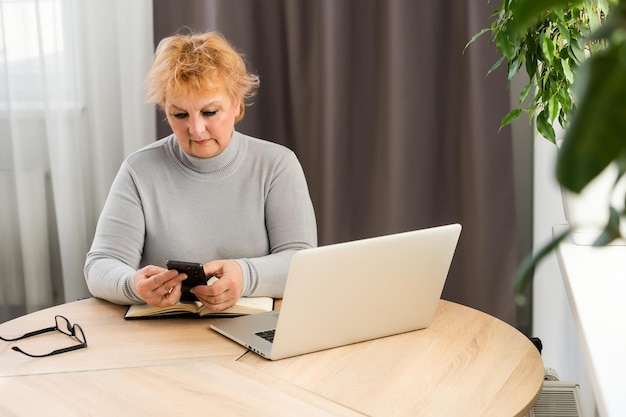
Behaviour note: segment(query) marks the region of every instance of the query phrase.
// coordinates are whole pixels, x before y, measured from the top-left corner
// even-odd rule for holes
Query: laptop
[[[275,360],[425,328],[433,322],[461,231],[461,224],[452,224],[419,230],[329,245],[299,251],[292,257],[281,308],[274,311],[212,321],[211,328],[265,358]]]

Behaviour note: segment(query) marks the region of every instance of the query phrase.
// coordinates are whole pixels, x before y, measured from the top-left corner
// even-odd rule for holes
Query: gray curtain
[[[185,26],[196,31],[219,30],[245,54],[251,69],[261,76],[260,94],[237,129],[247,134],[287,145],[296,152],[305,169],[318,220],[320,245],[456,222],[463,224],[463,232],[442,297],[479,309],[515,325],[512,285],[517,262],[512,151],[509,129],[499,130],[499,124],[509,107],[506,74],[500,71],[486,77],[487,71],[499,56],[486,36],[464,52],[465,45],[472,35],[490,24],[491,8],[487,1],[363,0],[159,0],[154,2],[155,42]],[[170,133],[160,114],[159,136]],[[384,280],[385,266],[375,273]]]

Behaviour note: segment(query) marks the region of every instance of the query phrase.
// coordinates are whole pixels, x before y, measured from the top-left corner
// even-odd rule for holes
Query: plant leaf
[[[468,41],[463,50],[464,53],[467,48],[468,48],[468,46],[474,42],[481,36],[487,32],[491,31],[491,28],[485,28],[483,29],[477,33]]]
[[[503,57],[502,55],[496,62],[489,70],[486,75],[487,76],[497,69],[502,63],[505,59],[504,55]]]
[[[525,289],[532,280],[535,268],[544,258],[556,249],[567,236],[571,233],[571,229],[568,229],[555,237],[545,245],[535,254],[529,253],[520,264],[516,272],[515,288],[516,302],[519,304],[525,304],[525,297],[522,295]]]
[[[509,62],[509,67],[508,71],[507,78],[511,82],[515,76],[519,71],[521,67],[520,62],[516,59],[512,60],[514,61]]]
[[[563,59],[561,62],[563,68],[563,72],[568,82],[571,84],[574,82],[574,75],[567,59]]]
[[[558,29],[559,27],[559,31],[567,43],[567,44],[571,43],[571,39],[570,32],[567,27],[562,21],[558,21],[557,24]]]
[[[495,33],[496,44],[498,49],[499,49],[503,56],[507,58],[507,60],[511,61],[513,57],[513,46],[511,42],[503,31],[499,31]]]
[[[549,118],[550,122],[553,122],[556,118],[558,114],[559,108],[559,104],[558,97],[557,95],[553,95],[548,101],[548,106]]]
[[[500,128],[501,129],[505,126],[511,123],[515,120],[521,115],[522,111],[522,109],[515,109],[511,111],[510,111],[503,119],[501,123]]]
[[[537,115],[536,120],[537,128],[538,132],[545,138],[551,142],[556,144],[556,137],[555,132],[549,120],[549,117],[545,110],[543,110]]]
[[[585,59],[585,54],[584,50],[579,41],[575,41],[577,42],[572,42],[571,46],[568,52],[571,58],[580,65]]]
[[[535,56],[531,54],[528,54],[530,55],[526,57],[525,64],[526,71],[528,75],[531,80],[537,75],[537,60]]]
[[[529,93],[531,88],[534,86],[534,82],[532,81],[528,83],[521,92],[520,95],[519,104],[522,104],[526,99]]]
[[[618,211],[613,207],[609,207],[609,219],[603,231],[596,239],[593,244],[593,246],[605,246],[609,244],[621,236],[620,231],[620,217]]]
[[[519,0],[511,3],[510,8],[512,15],[517,18],[511,20],[511,34],[514,36],[520,36],[525,32],[529,25],[533,23],[546,11],[560,6],[564,6],[571,2],[568,0]],[[582,0],[572,2],[576,4],[582,3]]]
[[[622,57],[626,56],[626,42],[600,53],[594,54],[581,65],[576,73],[576,82],[574,89],[577,109],[572,113],[562,146],[558,154],[556,168],[557,178],[560,184],[571,191],[579,192],[611,162],[626,150],[626,142],[624,135],[626,128],[626,60]]]
[[[553,42],[551,38],[547,36],[544,36],[541,44],[542,50],[548,62],[548,63],[552,64],[554,60],[555,55],[554,50],[555,52],[555,47]]]

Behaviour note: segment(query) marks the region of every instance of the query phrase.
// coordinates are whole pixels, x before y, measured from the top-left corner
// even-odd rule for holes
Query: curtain
[[[471,36],[490,24],[491,7],[487,1],[365,0],[188,0],[183,6],[176,0],[154,1],[154,42],[183,28],[220,31],[245,54],[251,69],[262,77],[259,95],[237,128],[244,133],[283,144],[294,150],[304,166],[317,215],[320,245],[456,222],[464,227],[444,292],[444,298],[474,307],[514,324],[513,280],[517,261],[512,149],[509,129],[499,130],[500,120],[510,110],[505,71],[500,70],[485,76],[499,55],[486,36],[464,50]],[[160,115],[159,137],[169,132]],[[384,282],[385,265],[376,272]]]
[[[0,322],[39,309],[89,296],[83,274],[85,256],[91,242],[99,213],[121,161],[128,153],[153,140],[156,134],[154,107],[144,103],[142,81],[150,65],[153,50],[152,25],[152,3],[146,0],[97,2],[74,0],[0,0],[0,272]]]

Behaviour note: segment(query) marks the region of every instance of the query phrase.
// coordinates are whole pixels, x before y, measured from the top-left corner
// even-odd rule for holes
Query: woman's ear
[[[245,109],[245,105],[243,100],[242,99],[238,99],[235,103],[236,109],[237,107],[237,112],[235,116],[235,122],[238,122],[243,118]]]

